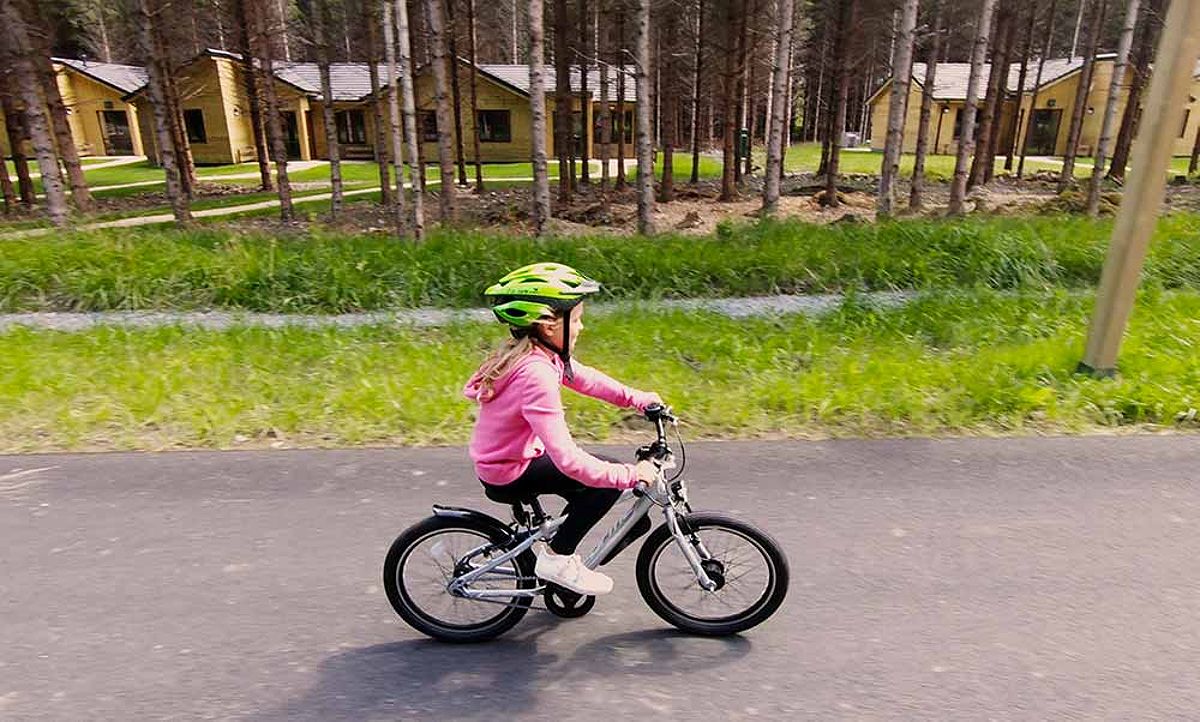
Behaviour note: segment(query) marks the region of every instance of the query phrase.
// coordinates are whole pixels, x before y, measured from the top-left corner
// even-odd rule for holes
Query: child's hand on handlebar
[[[650,484],[656,481],[658,474],[658,467],[654,462],[648,459],[644,459],[635,463],[635,472],[638,481]]]

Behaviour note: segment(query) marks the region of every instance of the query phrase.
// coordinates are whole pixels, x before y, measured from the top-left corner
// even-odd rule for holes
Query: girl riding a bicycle
[[[579,543],[620,498],[621,491],[655,479],[655,465],[649,460],[626,464],[587,453],[576,445],[566,424],[561,397],[561,386],[624,408],[643,409],[663,402],[657,394],[633,389],[571,358],[571,352],[583,327],[584,298],[600,290],[600,285],[567,265],[539,262],[514,270],[485,291],[495,316],[508,326],[512,337],[486,359],[465,386],[464,394],[479,403],[479,412],[468,450],[489,498],[509,502],[551,493],[567,500],[566,517],[549,544],[537,553],[536,576],[582,595],[601,595],[613,590],[611,577],[587,568],[575,550]]]

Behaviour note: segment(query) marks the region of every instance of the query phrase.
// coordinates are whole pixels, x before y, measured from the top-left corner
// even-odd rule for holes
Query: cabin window
[[[187,138],[190,143],[194,143],[203,144],[207,142],[203,113],[202,109],[185,109],[183,113]]]
[[[512,142],[511,121],[511,112],[507,110],[478,110],[477,124],[480,142],[507,143]]]
[[[336,129],[338,142],[342,144],[349,144],[366,145],[366,137],[365,116],[362,110],[346,110],[338,112],[335,116]]]

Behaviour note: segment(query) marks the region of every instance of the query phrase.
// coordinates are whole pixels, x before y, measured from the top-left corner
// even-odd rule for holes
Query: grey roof
[[[370,80],[370,69],[367,63],[331,63],[330,68],[331,83],[334,101],[358,101],[371,94],[373,90]],[[316,63],[280,63],[275,70],[275,75],[280,79],[316,97],[322,97],[319,67]],[[387,76],[386,66],[378,65],[380,84],[386,82]]]
[[[486,73],[493,76],[523,93],[528,95],[530,88],[529,69],[528,65],[495,64],[482,64],[478,67]],[[632,71],[625,69],[624,101],[629,102],[636,102],[636,86]],[[588,91],[595,98],[599,97],[600,70],[588,70]],[[612,99],[616,101],[616,80],[620,70],[612,66],[606,66],[610,88],[609,92]],[[545,92],[554,93],[556,83],[553,66],[547,64],[544,82]],[[582,88],[580,68],[574,66],[570,71],[570,85],[573,92],[580,92]]]
[[[965,100],[970,76],[970,63],[937,63],[933,98],[940,100]],[[1043,86],[1056,81],[1082,67],[1082,57],[1072,59],[1046,59],[1041,85]],[[1015,63],[1010,65],[1005,88],[1010,92],[1016,92],[1020,73],[1020,65]],[[926,75],[926,63],[913,63],[913,80],[923,88]],[[1036,61],[1031,61],[1028,70],[1024,90],[1032,93],[1036,78]],[[984,63],[981,77],[985,83],[991,71],[991,64]],[[1109,56],[1099,56],[1098,59],[1108,59]],[[985,91],[981,86],[980,95]]]
[[[143,67],[54,57],[52,61],[69,67],[99,82],[109,86],[123,93],[131,93],[147,83],[147,73]]]

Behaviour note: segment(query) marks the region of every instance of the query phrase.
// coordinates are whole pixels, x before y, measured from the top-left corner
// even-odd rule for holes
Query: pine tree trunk
[[[936,79],[937,63],[941,45],[942,27],[942,12],[943,0],[934,0],[930,27],[931,31],[930,44],[927,52],[925,77],[923,81],[921,106],[915,152],[913,171],[910,184],[909,209],[915,213],[923,208],[923,197],[926,159],[929,149],[929,128],[933,102],[933,96]],[[935,155],[938,150],[934,148]]]
[[[112,53],[105,17],[106,8],[101,4],[97,9],[97,23],[100,34],[101,42],[101,58],[104,63],[112,63]]]
[[[625,65],[625,40],[624,25],[627,0],[617,0],[618,4],[617,17],[617,46],[616,50],[617,64],[617,74],[616,87],[617,99],[616,104],[617,118],[613,126],[617,134],[617,175],[615,185],[617,191],[623,190],[627,185],[625,169],[626,142],[625,89],[626,80]]]
[[[1198,167],[1200,167],[1200,133],[1197,133],[1193,146],[1190,157],[1187,175],[1192,176],[1196,174]]]
[[[948,212],[952,215],[962,215],[964,211],[969,159],[975,147],[975,126],[979,86],[982,79],[982,68],[987,49],[993,13],[995,9],[996,0],[982,0],[975,36],[971,59],[971,68],[961,125],[956,159],[955,172],[951,187]]]
[[[701,136],[699,127],[700,115],[703,61],[703,42],[705,27],[704,21],[705,7],[704,0],[696,0],[696,10],[697,14],[694,53],[694,70],[692,100],[692,167],[689,182],[694,185],[699,183],[700,148]]]
[[[722,185],[720,200],[724,202],[733,201],[736,193],[737,169],[736,136],[739,69],[738,65],[739,57],[738,45],[740,36],[737,20],[740,14],[738,0],[727,0],[724,55],[725,59],[723,98],[723,158]]]
[[[796,13],[793,11],[793,24],[790,31],[791,35],[789,61],[787,72],[787,95],[785,101],[785,127],[780,151],[779,176],[781,186],[786,174],[786,163],[787,153],[791,143],[796,120],[795,115],[795,101],[798,93],[796,72],[797,64],[797,46],[796,37],[798,30],[796,26]]]
[[[60,159],[66,170],[67,180],[71,189],[72,200],[77,209],[83,212],[90,212],[94,207],[94,202],[87,184],[67,116],[67,112],[58,87],[56,75],[50,59],[52,52],[48,42],[49,32],[43,32],[40,51],[33,62],[39,75],[47,102],[47,108]]]
[[[251,30],[254,26],[247,3],[252,0],[237,0],[236,10],[239,21],[239,41],[241,58],[242,74],[249,107],[255,147],[256,159],[260,177],[260,190],[269,192],[274,186],[270,171],[270,157],[266,140],[261,95],[259,91],[258,75],[253,63],[252,46],[250,36]]]
[[[791,63],[794,8],[794,0],[777,0],[776,26],[778,35],[775,42],[776,52],[772,69],[771,85],[773,98],[768,130],[763,202],[763,213],[768,216],[776,213],[781,192],[783,139],[785,116],[788,104],[785,96]],[[916,0],[909,0],[915,4]]]
[[[648,72],[650,65],[650,0],[638,0],[637,29],[635,50],[636,62],[637,121],[636,126],[637,143],[638,225],[639,235],[650,235],[654,233],[653,217],[655,200],[654,195],[653,151],[651,103]]]
[[[1028,72],[1028,61],[1031,53],[1037,16],[1038,0],[1034,0],[1028,7],[1029,18],[1023,42],[1013,122],[1013,137],[1006,150],[1005,171],[1013,171],[1015,146],[1021,135],[1023,122],[1028,122],[1028,118],[1022,118],[1022,107]]]
[[[459,75],[459,58],[457,47],[456,0],[445,0],[446,14],[446,37],[449,50],[449,73],[451,84],[452,101],[451,106],[453,114],[454,128],[454,148],[458,177],[458,184],[465,187],[468,183],[466,172],[461,112],[462,104]]]
[[[192,200],[197,182],[194,160],[184,126],[179,94],[175,79],[177,69],[172,64],[164,34],[159,32],[155,36],[163,74],[170,127],[175,144],[176,160],[180,170],[181,187],[188,200]]]
[[[597,53],[601,60],[598,64],[600,71],[600,107],[598,119],[600,137],[601,183],[602,199],[607,203],[611,179],[610,163],[611,157],[612,127],[612,115],[610,111],[610,85],[609,80],[610,66],[604,59],[609,56],[610,37],[607,26],[601,37],[601,47],[597,48]],[[599,17],[601,2],[597,0],[595,7]]]
[[[1134,32],[1139,10],[1140,0],[1128,0],[1125,19],[1119,40],[1117,56],[1114,66],[1104,113],[1099,140],[1096,150],[1093,171],[1089,182],[1087,206],[1088,216],[1096,217],[1099,211],[1100,187],[1103,176],[1107,153],[1112,141],[1113,126],[1116,121],[1116,109],[1124,82]],[[1136,102],[1131,97],[1130,102]]]
[[[278,27],[269,2],[258,24],[260,45],[261,78],[266,106],[268,136],[276,169],[276,181],[280,202],[281,220],[286,223],[294,221],[294,211],[290,183],[288,176],[286,147],[282,126],[282,119],[275,85],[273,37]]]
[[[1080,80],[1076,90],[1063,165],[1058,185],[1058,189],[1060,193],[1066,190],[1074,179],[1074,170],[1085,110],[1093,76],[1097,49],[1107,9],[1108,0],[1092,0],[1092,9],[1089,36],[1085,50],[1086,54],[1080,76]]]
[[[1002,72],[999,85],[999,92],[993,105],[991,118],[992,126],[988,135],[988,148],[986,156],[987,161],[982,165],[982,183],[986,185],[992,181],[994,176],[995,159],[999,152],[1000,139],[1005,101],[1007,97],[1007,80],[1015,38],[1017,18],[1016,12],[1013,11],[1001,44],[999,48],[1000,52],[998,60],[994,61],[1000,65]]]
[[[170,107],[167,101],[166,81],[156,37],[157,33],[156,24],[158,8],[154,7],[153,0],[139,0],[138,11],[139,38],[142,46],[142,55],[148,77],[148,89],[160,164],[164,170],[166,191],[177,224],[183,226],[192,219],[187,197],[182,187],[181,174],[169,120]]]
[[[761,4],[758,0],[753,0],[751,14],[743,20],[743,80],[739,113],[740,123],[739,132],[744,129],[747,133],[747,151],[741,161],[741,180],[753,173],[753,155],[752,151],[755,133],[754,116],[754,92],[757,66],[756,47],[751,34],[750,25],[759,15]]]
[[[379,73],[379,65],[382,59],[379,44],[379,28],[383,23],[381,16],[375,12],[373,8],[365,5],[363,19],[367,27],[366,36],[366,51],[368,70],[371,87],[375,90],[371,105],[374,122],[373,158],[377,166],[381,191],[381,203],[388,212],[394,212],[395,204],[395,192],[389,170],[388,141],[384,108],[385,98],[384,87],[391,87],[391,79],[381,80]]]
[[[839,176],[840,149],[846,125],[847,109],[850,81],[850,71],[847,50],[858,4],[857,0],[843,0],[838,23],[838,59],[836,63],[838,75],[834,101],[835,107],[829,141],[829,155],[826,173],[825,204],[834,209],[840,205],[837,187]]]
[[[331,185],[331,219],[336,221],[342,212],[343,200],[343,189],[339,148],[333,104],[333,94],[330,65],[329,33],[332,25],[329,4],[332,0],[316,0],[319,6],[314,13],[316,36],[316,47],[322,92],[322,113],[330,167]]]
[[[5,56],[0,56],[6,63],[10,69],[0,86],[0,97],[9,145],[18,187],[18,192],[21,204],[27,208],[32,208],[35,202],[35,191],[30,173],[28,160],[24,152],[26,134],[24,130],[25,125],[23,116],[17,112],[14,97],[16,90],[16,81],[15,72],[11,68],[16,65]]]
[[[398,46],[399,80],[403,106],[405,141],[408,151],[406,160],[412,188],[412,227],[414,238],[419,241],[425,238],[425,200],[426,184],[417,126],[418,120],[415,101],[414,73],[409,16],[406,0],[393,0],[394,4]],[[398,179],[397,186],[399,192],[403,192],[403,183]]]
[[[543,0],[529,0],[530,40],[529,51],[532,148],[532,158],[534,182],[533,193],[533,218],[535,235],[540,236],[544,235],[551,211],[546,146],[546,114],[544,84],[544,11]]]
[[[994,163],[994,157],[990,155],[996,107],[1002,104],[1006,88],[1008,69],[1003,64],[1003,54],[1002,49],[1013,17],[1010,8],[1010,3],[1002,0],[997,9],[992,58],[983,107],[979,114],[979,131],[967,185],[968,190],[984,182],[986,166]]]
[[[591,50],[589,42],[589,24],[590,16],[588,9],[587,0],[579,0],[580,51],[581,55],[580,63],[581,87],[580,91],[581,121],[582,130],[580,142],[580,183],[586,185],[590,183],[590,163],[588,142],[591,126],[591,106],[589,93],[588,76],[591,65]]]
[[[1123,181],[1129,161],[1129,156],[1135,131],[1141,114],[1141,94],[1149,73],[1149,67],[1154,51],[1158,30],[1161,26],[1161,15],[1166,0],[1150,0],[1146,17],[1140,29],[1136,32],[1133,79],[1128,94],[1128,101],[1125,108],[1116,141],[1112,161],[1108,173],[1109,177]]]
[[[735,133],[734,160],[734,184],[740,189],[743,183],[744,167],[744,159],[742,155],[741,132],[745,127],[746,90],[747,86],[746,76],[748,71],[747,55],[748,35],[748,16],[743,12],[738,18],[738,38],[735,51],[737,70],[735,90],[735,107],[734,111]],[[750,9],[751,17],[755,13],[752,5]]]
[[[470,74],[471,114],[473,131],[472,135],[475,172],[475,192],[482,195],[484,188],[479,130],[479,118],[478,95],[476,19],[475,0],[467,0],[468,18],[468,31]]]
[[[16,209],[17,200],[13,185],[8,172],[7,163],[3,156],[0,156],[0,192],[3,196],[4,202],[4,215],[11,215]]]
[[[390,131],[391,159],[395,181],[393,196],[395,200],[391,208],[397,236],[403,238],[406,233],[406,207],[403,166],[404,160],[403,134],[404,130],[401,119],[401,91],[399,87],[399,76],[404,71],[398,70],[396,54],[396,38],[399,33],[396,27],[392,0],[383,0],[383,33],[389,83],[388,96]]]
[[[435,102],[439,141],[438,150],[440,173],[439,202],[442,224],[455,221],[455,206],[454,159],[450,132],[453,121],[453,114],[450,106],[451,66],[447,53],[446,33],[441,0],[424,0],[433,48],[433,65],[435,85]]]
[[[11,50],[9,60],[15,72],[17,89],[24,106],[24,114],[27,121],[30,137],[41,175],[47,210],[54,225],[58,227],[67,226],[68,212],[66,194],[59,168],[59,159],[56,154],[51,121],[48,114],[41,81],[35,65],[35,53],[26,24],[14,0],[0,0],[0,24],[7,35],[6,44]]]
[[[554,0],[554,45],[555,91],[554,135],[555,152],[558,162],[558,203],[565,205],[571,201],[570,154],[568,147],[572,122],[570,79],[570,66],[568,40],[569,29],[567,0]]]
[[[674,171],[673,164],[674,148],[677,142],[678,94],[674,92],[662,93],[661,86],[657,94],[663,101],[664,106],[661,119],[662,153],[661,178],[658,191],[658,202],[668,203],[674,200]],[[664,81],[673,91],[676,86],[678,64],[669,47],[665,54],[660,46],[659,59],[657,66],[661,74],[660,82]],[[673,42],[676,35],[678,23],[676,14],[672,12],[666,14],[659,28],[660,36],[668,38],[668,43]]]
[[[1058,0],[1051,0],[1047,13],[1046,28],[1042,50],[1040,54],[1030,105],[1029,115],[1020,144],[1020,158],[1017,171],[1017,178],[1023,178],[1025,164],[1029,142],[1032,136],[1033,120],[1033,115],[1036,109],[1046,60],[1050,50],[1054,33],[1054,21]]]
[[[889,217],[894,213],[895,195],[895,181],[899,173],[899,162],[901,156],[911,77],[913,45],[918,8],[918,0],[905,0],[893,61],[892,80],[888,118],[888,124],[877,204],[877,214],[882,217]]]

